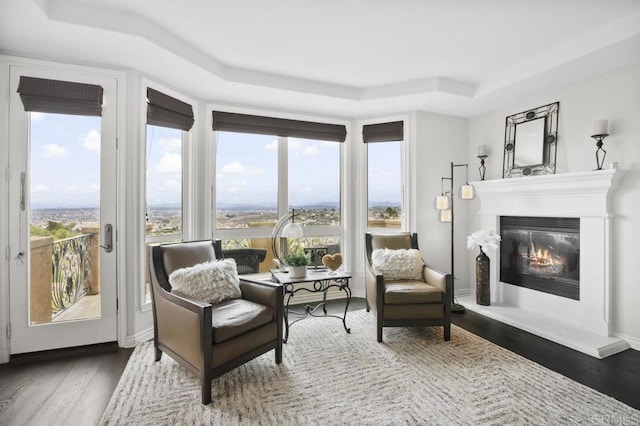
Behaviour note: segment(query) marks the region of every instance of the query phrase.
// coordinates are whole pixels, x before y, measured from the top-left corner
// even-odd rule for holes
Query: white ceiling
[[[539,90],[551,88],[640,61],[640,1],[636,0],[386,0],[33,0],[0,0],[0,52],[48,58],[77,63],[136,69],[194,97],[213,102],[252,105],[330,115],[361,117],[415,110],[425,110],[470,117]]]

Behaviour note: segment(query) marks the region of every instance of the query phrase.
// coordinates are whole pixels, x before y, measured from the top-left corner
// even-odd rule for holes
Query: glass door
[[[115,227],[116,209],[116,79],[60,74],[13,67],[11,73],[10,128],[11,141],[10,160],[10,248],[11,354],[85,345],[117,340]],[[46,104],[28,106],[23,87],[26,76],[39,84],[62,81],[89,85],[103,90],[100,113],[80,111],[50,112]]]

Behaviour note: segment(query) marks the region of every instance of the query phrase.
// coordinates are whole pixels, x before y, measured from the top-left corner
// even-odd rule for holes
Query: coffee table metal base
[[[332,317],[342,320],[343,326],[347,333],[351,331],[346,322],[346,317],[351,297],[351,290],[349,287],[349,277],[337,277],[331,278],[313,280],[313,288],[301,287],[295,288],[295,285],[304,282],[312,282],[307,281],[283,283],[284,288],[285,306],[284,312],[285,328],[284,344],[288,341],[290,327],[297,322],[309,316],[320,317]],[[347,299],[343,316],[335,315],[331,315],[327,313],[326,303],[327,293],[330,288],[336,288],[345,292]],[[290,308],[290,304],[295,294],[302,291],[313,293],[323,292],[323,300],[314,306],[307,304],[303,306],[301,311]],[[289,319],[290,314],[295,315],[300,317],[290,321]],[[323,314],[315,314],[321,306],[323,311]]]

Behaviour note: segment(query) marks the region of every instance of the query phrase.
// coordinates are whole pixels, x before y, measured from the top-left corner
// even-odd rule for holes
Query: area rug
[[[152,342],[146,342],[135,349],[102,418],[104,425],[347,425],[415,425],[544,424],[555,425],[580,424],[640,424],[640,411],[578,383],[453,325],[451,342],[442,341],[442,327],[406,328],[384,328],[384,344],[375,339],[374,314],[363,311],[348,312],[347,322],[352,334],[346,333],[340,321],[334,318],[307,318],[292,326],[288,344],[284,345],[283,364],[276,365],[272,351],[215,380],[212,386],[213,403],[205,406],[200,403],[200,385],[198,380],[166,355],[154,363]]]

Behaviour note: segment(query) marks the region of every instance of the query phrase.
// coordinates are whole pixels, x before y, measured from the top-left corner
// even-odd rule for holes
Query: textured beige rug
[[[356,311],[348,313],[347,322],[352,334],[346,334],[340,321],[333,318],[308,318],[292,326],[289,343],[284,346],[284,359],[282,365],[275,365],[273,354],[264,355],[214,381],[212,386],[213,404],[202,406],[199,381],[165,354],[159,363],[154,362],[151,341],[136,348],[103,416],[102,423],[109,425],[266,425],[313,424],[332,425],[355,424],[379,425],[418,424],[441,425],[516,424],[555,425],[578,424],[640,424],[640,412],[624,404],[454,326],[450,343],[442,341],[442,328],[385,328],[385,344],[376,343],[373,312]]]

